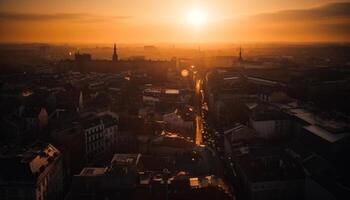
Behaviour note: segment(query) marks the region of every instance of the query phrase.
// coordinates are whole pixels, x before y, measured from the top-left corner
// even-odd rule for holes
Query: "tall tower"
[[[243,61],[242,54],[242,48],[240,45],[239,54],[239,59],[238,57],[239,62],[242,62]]]
[[[116,45],[114,42],[114,50],[113,54],[112,59],[113,62],[117,62],[118,60],[118,58]]]

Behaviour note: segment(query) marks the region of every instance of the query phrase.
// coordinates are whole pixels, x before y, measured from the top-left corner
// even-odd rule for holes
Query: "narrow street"
[[[201,87],[202,82],[200,78],[199,80],[196,80],[195,89],[195,100],[196,116],[195,121],[196,119],[196,128],[195,143],[198,145],[202,144],[203,140],[203,136],[202,134],[203,130],[203,126],[201,113],[202,101]]]

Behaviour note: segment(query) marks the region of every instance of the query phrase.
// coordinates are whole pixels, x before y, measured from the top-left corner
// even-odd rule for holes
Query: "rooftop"
[[[332,133],[323,128],[313,125],[309,125],[311,126],[305,126],[304,129],[311,133],[316,135],[327,141],[332,143],[337,142],[337,141],[342,139],[350,135],[349,132],[343,133],[337,133],[339,134]]]
[[[24,180],[22,181],[34,180],[34,178],[44,172],[47,167],[60,155],[60,151],[50,144],[41,142],[37,142],[32,145],[24,149],[18,150],[14,150],[17,152],[15,153],[8,149],[1,149],[0,162],[2,163],[0,166],[1,179],[9,181],[17,181]]]
[[[236,149],[234,153],[234,161],[239,168],[252,182],[285,180],[296,179],[302,179],[304,175],[301,167],[281,151],[278,149],[267,147],[251,147],[247,146],[245,147],[241,147]]]
[[[304,108],[291,108],[286,111],[286,112],[292,116],[293,116],[302,121],[305,123],[304,129],[308,131],[308,132],[318,136],[327,141],[333,143],[338,141],[346,137],[350,136],[350,128],[348,124],[346,122],[338,121],[331,119],[327,119]]]
[[[113,117],[110,115],[106,115],[108,114],[104,115],[100,117],[105,128],[107,128],[118,124],[118,123],[117,119]]]
[[[116,165],[125,166],[137,166],[139,162],[141,155],[142,154],[114,154],[114,155],[112,159],[111,163],[115,163]]]
[[[83,176],[100,176],[105,175],[106,171],[106,168],[85,168],[81,171],[80,175]]]
[[[231,128],[224,130],[224,132],[225,136],[230,138],[232,140],[230,141],[235,140],[248,139],[256,137],[256,133],[253,129],[241,124],[237,123]]]
[[[251,116],[252,120],[257,121],[261,121],[278,120],[285,120],[289,119],[289,116],[283,112],[271,106],[264,104],[259,104],[252,109],[252,114]]]

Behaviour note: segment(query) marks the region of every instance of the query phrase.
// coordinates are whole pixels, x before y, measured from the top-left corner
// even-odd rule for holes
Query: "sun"
[[[185,69],[184,68],[181,72],[181,76],[183,77],[187,77],[189,75],[189,71]]]
[[[206,21],[206,16],[204,11],[200,9],[193,9],[190,11],[189,12],[187,16],[187,20],[190,25],[197,27],[202,26]]]

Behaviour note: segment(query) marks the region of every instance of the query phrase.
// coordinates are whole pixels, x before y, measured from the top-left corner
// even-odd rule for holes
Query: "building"
[[[259,100],[264,101],[262,102],[280,103],[287,102],[291,102],[293,99],[288,96],[285,92],[276,90],[277,91],[275,91],[271,89],[267,89],[260,91],[258,95]]]
[[[191,107],[187,107],[189,108],[177,109],[173,112],[166,114],[163,115],[163,121],[167,123],[167,128],[172,131],[176,131],[188,133],[193,133],[195,128],[195,118],[193,110]]]
[[[110,152],[114,153],[115,147],[116,149],[118,126],[118,120],[111,115],[107,114],[100,115],[102,116],[96,115],[88,116],[82,123],[84,135],[85,152],[86,160],[89,162],[95,160],[99,156],[103,155],[106,153]]]
[[[288,145],[287,152],[298,162],[302,165],[306,173],[305,186],[305,199],[342,199],[346,196],[349,196],[348,176],[349,160],[348,158],[350,134],[348,122],[341,118],[331,117],[333,113],[323,113],[316,110],[312,110],[306,106],[302,106],[294,103],[281,105],[284,109],[293,119],[293,129],[296,134],[295,139]]]
[[[245,140],[249,140],[253,139],[257,137],[257,134],[255,130],[244,125],[237,123],[230,128],[225,129],[223,132],[224,144],[224,148],[225,156],[228,157],[232,157],[232,148],[240,143]]]
[[[79,175],[74,176],[71,190],[66,198],[67,200],[84,199],[128,199],[132,200],[136,199],[157,200],[171,199],[175,200],[186,199],[232,199],[225,183],[219,178],[212,175],[192,176],[188,173],[182,171],[178,173],[172,174],[167,168],[160,171],[139,171],[143,164],[141,162],[142,154],[115,154],[110,164],[105,167],[92,167],[84,168]]]
[[[157,69],[155,70],[149,71],[153,76],[157,76],[157,78],[166,78],[165,74],[166,74],[168,68],[175,68],[176,64],[176,60],[150,60],[143,58],[139,59],[120,59],[117,53],[117,49],[115,43],[114,45],[113,52],[111,60],[98,60],[92,59],[91,54],[85,54],[75,53],[75,60],[63,60],[58,64],[58,68],[65,71],[74,69],[74,71],[85,72],[120,72],[124,70],[137,69],[142,69],[140,70],[149,69]]]
[[[25,119],[26,121],[27,127],[28,129],[43,128],[48,124],[48,114],[45,108],[42,107],[22,106],[19,109],[19,116]]]
[[[347,148],[350,137],[350,128],[346,121],[338,120],[324,115],[317,114],[309,109],[298,106],[286,106],[284,108],[286,113],[293,119],[294,129],[299,139],[303,144],[307,146],[312,147],[312,151],[316,152],[322,155],[337,155],[337,153],[342,151]],[[310,146],[308,145],[313,144]]]
[[[287,199],[303,199],[304,195],[304,173],[302,167],[300,166],[284,153],[277,149],[265,146],[258,146],[244,145],[234,149],[234,152],[232,157],[233,161],[233,169],[236,175],[235,179],[238,180],[237,185],[240,191],[245,197],[245,199],[256,200]]]
[[[137,168],[139,164],[140,154],[115,154],[109,165],[105,167],[88,167],[83,169],[80,174],[74,176],[73,178],[71,190],[68,195],[66,199],[70,200],[81,199],[113,199],[118,197],[122,199],[129,199],[133,196],[133,192],[138,182],[138,177]]]
[[[112,148],[116,145],[117,141],[118,123],[117,119],[110,115],[107,115],[107,114],[100,117],[102,121],[104,132],[105,148],[108,150],[112,150]]]
[[[176,174],[173,174],[166,169],[161,172],[154,172],[148,173],[140,172],[140,184],[138,190],[145,190],[148,192],[142,193],[144,199],[160,200],[167,199],[179,200],[188,199],[220,199],[224,200],[233,199],[232,195],[227,191],[227,187],[223,181],[223,180],[213,175],[193,176],[187,172],[181,171]]]
[[[63,155],[63,162],[65,170],[65,176],[68,180],[72,176],[77,173],[81,170],[85,163],[85,159],[80,159],[84,157],[85,153],[84,144],[85,140],[84,139],[84,133],[81,126],[77,123],[73,123],[62,127],[55,128],[50,134],[54,144],[59,148],[60,148]]]
[[[20,150],[14,152],[4,146],[1,150],[0,161],[1,162],[0,169],[0,199],[4,200],[17,199],[21,199],[25,200],[29,199],[38,200],[44,200],[48,199],[56,200],[63,198],[63,171],[62,156],[59,150],[50,144],[39,142],[37,142],[32,145]]]
[[[87,119],[83,121],[83,127],[85,143],[85,155],[87,162],[89,162],[96,158],[97,156],[102,154],[104,152],[105,148],[104,127],[102,122],[100,118],[98,117],[93,116],[92,118]]]
[[[158,136],[153,139],[152,139],[148,145],[146,152],[147,153],[154,155],[164,155],[162,156],[171,155],[179,155],[187,151],[189,151],[193,149],[195,145],[194,145],[193,141],[188,138],[183,137],[173,133],[168,132],[164,132],[159,136]]]
[[[91,55],[89,54],[80,54],[79,52],[75,54],[75,60],[78,62],[88,62],[92,60]]]
[[[191,97],[191,93],[192,92],[187,89],[166,88],[149,86],[146,86],[146,87],[143,91],[142,97],[144,105],[147,106],[153,106],[153,107],[160,103],[173,104],[184,104],[189,103],[189,101]]]
[[[250,126],[257,132],[258,136],[267,139],[281,139],[286,138],[291,135],[292,122],[290,116],[279,110],[269,105],[265,104],[260,104],[252,109],[249,121]]]
[[[112,59],[113,62],[117,62],[118,61],[118,57],[117,52],[116,44],[114,44],[114,49]]]

